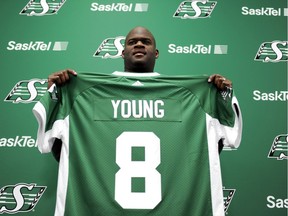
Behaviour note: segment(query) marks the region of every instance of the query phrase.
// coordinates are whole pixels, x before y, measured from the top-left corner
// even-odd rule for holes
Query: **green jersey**
[[[218,150],[218,141],[222,139],[225,146],[236,147],[240,144],[242,125],[241,114],[236,98],[232,95],[232,91],[222,92],[217,90],[213,84],[207,82],[208,76],[164,76],[157,73],[136,73],[116,72],[112,74],[81,73],[76,77],[70,77],[70,82],[58,89],[56,102],[49,92],[35,105],[33,110],[39,125],[37,137],[37,143],[41,152],[50,152],[56,138],[62,140],[62,147],[59,165],[59,172],[55,216],[68,215],[91,215],[110,216],[125,215],[136,216],[140,215],[203,216],[224,216],[224,207],[220,166]]]

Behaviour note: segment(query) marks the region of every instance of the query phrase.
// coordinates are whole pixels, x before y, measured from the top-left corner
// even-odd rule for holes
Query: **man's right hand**
[[[48,88],[47,86],[48,90],[54,83],[58,86],[62,85],[68,82],[69,80],[69,74],[76,76],[77,76],[77,75],[76,71],[75,71],[71,69],[65,69],[67,70],[63,70],[58,72],[52,73],[53,74],[49,75],[48,80]]]

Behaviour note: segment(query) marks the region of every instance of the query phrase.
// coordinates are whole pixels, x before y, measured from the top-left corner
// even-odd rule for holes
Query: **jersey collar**
[[[156,72],[139,73],[132,72],[126,72],[116,71],[111,74],[118,76],[134,77],[146,77],[159,76],[160,74]]]

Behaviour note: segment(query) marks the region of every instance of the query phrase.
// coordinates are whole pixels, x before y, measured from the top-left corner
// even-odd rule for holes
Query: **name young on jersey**
[[[120,116],[125,119],[130,118],[145,118],[143,119],[150,118],[163,118],[165,114],[164,106],[165,104],[163,100],[111,100],[111,101],[113,108],[113,118],[118,118],[118,116]]]
[[[119,98],[102,99],[98,98],[95,102],[94,111],[94,120],[107,120],[111,121],[120,120],[145,120],[168,121],[181,121],[181,101],[174,99],[161,98],[147,99],[117,99]]]

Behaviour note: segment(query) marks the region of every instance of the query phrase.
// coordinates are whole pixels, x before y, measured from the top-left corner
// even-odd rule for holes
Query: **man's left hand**
[[[218,89],[221,90],[225,90],[227,88],[232,88],[232,82],[228,79],[219,74],[214,74],[209,77],[208,82],[211,83],[215,84]]]

